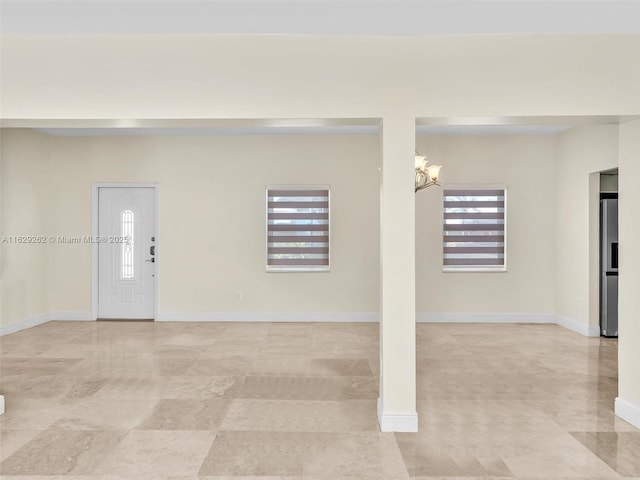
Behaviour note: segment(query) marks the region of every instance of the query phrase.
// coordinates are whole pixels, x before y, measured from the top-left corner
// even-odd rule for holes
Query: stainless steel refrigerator
[[[600,262],[600,319],[601,335],[608,337],[618,337],[618,198],[602,198],[600,212],[600,243],[601,247]]]

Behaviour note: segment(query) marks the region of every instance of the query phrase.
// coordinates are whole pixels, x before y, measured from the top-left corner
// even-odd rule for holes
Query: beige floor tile
[[[257,358],[268,358],[285,359],[296,360],[300,358],[311,358],[313,354],[313,349],[307,345],[289,345],[285,346],[276,344],[262,344]]]
[[[339,432],[378,431],[378,425],[376,411],[376,400],[317,401],[275,400],[234,400],[221,427],[222,430],[257,431],[312,432]]]
[[[304,476],[315,476],[336,477],[340,476],[366,479],[409,478],[407,470],[394,438],[392,434],[366,433],[339,434],[337,438],[326,441],[319,453],[315,455],[304,464]]]
[[[453,477],[449,476],[436,477],[430,476],[418,476],[410,478],[413,480],[515,480],[513,479],[522,480],[540,480],[544,478],[544,480],[608,480],[607,478],[597,477],[524,477],[519,477],[507,476],[503,477],[491,476],[457,476]]]
[[[48,351],[52,348],[52,345],[48,343],[10,343],[0,342],[0,359],[9,358],[30,358],[39,356]],[[54,356],[47,358],[56,358]],[[62,357],[66,359],[70,357]]]
[[[356,358],[366,358],[370,351],[369,347],[358,342],[353,344],[342,343],[340,344],[327,342],[327,343],[318,344],[314,343],[312,350],[312,357],[315,358],[351,359]]]
[[[303,464],[305,457],[310,455],[301,437],[290,434],[267,432],[220,432],[203,462],[198,474],[202,476],[303,476]]]
[[[204,431],[152,431],[132,430],[128,434],[94,471],[94,475],[119,475],[129,477],[146,475],[151,476],[196,475],[215,437],[215,433]]]
[[[213,345],[216,341],[217,335],[213,336],[204,335],[201,333],[179,333],[171,336],[168,340],[163,343],[164,346],[180,346],[203,345],[208,346]]]
[[[258,354],[260,350],[260,344],[247,344],[242,342],[232,343],[228,341],[222,341],[218,340],[215,344],[211,345],[206,351],[201,354],[200,358],[204,359],[211,358],[218,358],[237,357],[235,356],[250,358],[255,358]]]
[[[72,376],[89,376],[102,378],[107,377],[140,377],[144,378],[161,376],[182,375],[186,374],[198,359],[194,358],[173,358],[159,357],[147,354],[115,359],[109,358],[87,359],[67,370],[65,374]]]
[[[268,331],[269,335],[287,334],[296,335],[307,335],[312,334],[315,330],[315,323],[286,322],[274,322],[269,324]]]
[[[0,390],[5,395],[10,395],[14,400],[53,398],[60,400],[66,399],[71,400],[90,397],[99,391],[104,384],[104,380],[99,378],[89,377],[73,377],[65,375],[39,375],[35,376],[27,375],[12,375],[4,377],[0,380]]]
[[[501,439],[496,446],[501,452],[505,462],[516,476],[574,477],[618,478],[616,472],[566,432],[562,435],[545,433],[537,434],[529,434],[515,438]]]
[[[156,331],[166,335],[169,334],[200,334],[208,336],[218,336],[224,332],[230,324],[222,322],[162,322],[156,324]]]
[[[56,324],[51,327],[54,330],[44,331],[44,325],[40,325],[36,331],[30,329],[7,335],[2,337],[1,343],[3,347],[5,346],[28,343],[35,344],[46,344],[50,345],[55,344],[66,344],[74,342],[78,338],[84,336],[81,332],[67,333],[57,330]]]
[[[305,357],[294,360],[284,357],[259,357],[253,361],[249,370],[248,375],[253,376],[278,376],[282,377],[289,376],[293,376],[304,377],[312,375],[311,360]]]
[[[581,398],[573,398],[568,403],[566,397],[548,398],[542,398],[537,401],[530,400],[528,403],[543,411],[559,425],[566,430],[572,432],[582,432],[597,431],[602,432],[625,431],[638,431],[635,427],[616,416],[611,405],[611,399],[618,394],[612,392],[607,400],[599,401],[590,395],[585,395]]]
[[[238,343],[243,342],[249,345],[256,344],[263,344],[267,335],[267,330],[264,329],[265,327],[253,325],[241,326],[237,324],[230,325],[226,327],[224,332],[218,336],[218,340],[221,344],[225,342]]]
[[[26,399],[14,398],[12,394],[5,395],[5,413],[0,416],[0,430],[45,430],[58,420],[64,413],[64,407],[59,404],[48,399]]]
[[[489,430],[492,434],[510,434],[515,431],[521,432],[525,435],[530,432],[549,432],[562,433],[566,431],[544,412],[531,406],[525,402],[517,402],[501,400],[473,400],[453,399],[451,400],[433,400],[419,403],[417,408],[420,420],[421,430],[427,433],[453,431],[464,431],[470,434],[483,434]]]
[[[158,345],[148,354],[156,358],[185,358],[183,359],[191,358],[196,359],[201,357],[210,347],[209,345]]]
[[[36,376],[61,374],[75,364],[81,361],[81,359],[75,358],[70,359],[68,358],[3,358],[0,364],[0,375],[4,376],[15,375],[29,375]]]
[[[255,476],[322,476],[334,478],[340,476],[356,478],[385,479],[393,476],[409,478],[394,440],[392,436],[378,433],[306,433],[262,432],[220,432],[213,444],[200,470],[200,476],[214,475]]]
[[[159,392],[159,398],[170,399],[182,399],[225,398],[234,398],[238,393],[242,386],[243,382],[242,377],[230,376],[218,376],[214,377],[196,376],[175,376],[171,377],[166,377]]]
[[[13,430],[0,430],[0,462],[2,461],[17,451],[36,436],[42,432],[35,430],[26,431],[26,430],[21,431]]]
[[[297,334],[293,333],[287,334],[288,333],[274,334],[270,333],[265,338],[265,345],[272,346],[277,346],[283,348],[287,348],[291,346],[304,346],[311,347],[313,340],[312,336],[309,334]]]
[[[103,385],[94,396],[97,398],[110,398],[117,402],[123,399],[145,399],[143,398],[154,399],[163,398],[163,392],[166,387],[167,379],[172,377],[155,376],[153,377],[142,375],[134,376],[117,376],[105,378],[105,381]]]
[[[309,477],[293,476],[229,476],[199,476],[198,479],[201,480],[316,480]],[[341,479],[334,479],[337,480],[343,480]]]
[[[377,377],[367,376],[355,376],[350,378],[350,383],[345,390],[346,398],[351,399],[377,399],[379,396],[379,380]]]
[[[106,397],[97,397],[75,403],[66,407],[63,414],[51,427],[56,429],[79,430],[131,430],[151,413],[158,399],[136,398],[118,399]]]
[[[102,358],[109,358],[115,353],[110,345],[97,345],[90,343],[85,344],[60,344],[48,345],[48,348],[38,355],[38,357],[47,358]]]
[[[251,399],[277,399],[300,400],[338,400],[345,399],[344,394],[346,383],[344,379],[336,378],[296,377],[248,376],[244,380],[236,398]]]
[[[228,476],[199,476],[197,480],[365,480],[366,477],[358,476],[346,476],[324,475],[317,476],[315,475],[293,476]],[[405,475],[401,476],[393,476],[385,477],[385,480],[406,480],[408,477]]]
[[[190,368],[186,371],[185,375],[192,376],[225,376],[244,375],[250,369],[253,359],[245,357],[235,356],[233,357],[200,359],[195,361]]]
[[[311,359],[311,369],[312,375],[323,376],[371,376],[372,374],[367,359],[331,358],[327,359],[317,358]]]
[[[245,378],[244,382],[236,398],[256,399],[319,400],[373,399],[378,397],[377,380],[372,377],[292,377],[250,376]]]
[[[302,480],[406,479],[409,472],[417,479],[609,479],[625,475],[639,480],[637,430],[614,415],[613,403],[617,393],[617,340],[584,337],[553,325],[418,324],[416,330],[417,358],[417,408],[420,418],[419,434],[380,435],[377,430],[376,401],[378,394],[379,324],[320,323],[52,322],[0,338],[0,392],[6,395],[7,412],[0,417],[2,468],[25,469],[17,478],[96,480],[129,479],[196,480],[200,466],[219,480],[248,478]],[[90,472],[98,457],[100,471]],[[122,433],[122,445],[112,443]]]
[[[512,472],[501,457],[499,449],[493,450],[489,448],[480,448],[474,447],[478,440],[482,442],[483,438],[473,440],[450,432],[444,432],[436,434],[424,434],[419,435],[407,434],[396,434],[397,441],[409,474],[413,477],[443,476],[452,477],[474,477],[513,476]]]
[[[207,430],[216,431],[220,426],[229,408],[230,400],[218,398],[204,400],[184,399],[167,399],[159,400],[150,415],[135,428],[141,430]]]
[[[33,476],[29,475],[25,476],[21,475],[18,476],[10,475],[8,476],[3,476],[1,480],[123,480],[131,477],[119,475],[114,476],[110,475],[102,476],[104,475],[56,475],[52,476],[46,475],[37,475]],[[138,476],[134,477],[137,480],[202,480],[202,477],[188,476]],[[240,480],[236,478],[235,480]]]
[[[4,475],[50,475],[89,474],[118,443],[126,433],[122,431],[92,431],[48,430],[41,433],[5,460],[0,465],[0,473]]]
[[[636,430],[631,432],[580,432],[572,433],[572,435],[612,469],[624,477],[640,477],[640,431]]]

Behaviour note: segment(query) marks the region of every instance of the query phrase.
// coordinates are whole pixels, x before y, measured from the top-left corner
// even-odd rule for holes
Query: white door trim
[[[154,192],[155,224],[156,246],[157,250],[161,253],[159,245],[159,217],[158,202],[159,184],[154,182],[94,182],[92,185],[92,239],[98,238],[99,230],[99,188],[152,188]],[[98,243],[92,242],[92,307],[91,316],[92,320],[97,320],[98,316],[99,280],[99,271]],[[157,263],[154,280],[154,321],[157,317],[158,309],[158,286],[159,266]]]

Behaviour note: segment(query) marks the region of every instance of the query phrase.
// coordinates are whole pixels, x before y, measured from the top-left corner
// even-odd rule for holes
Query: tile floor
[[[511,478],[578,479],[640,478],[640,431],[614,416],[612,409],[617,387],[617,341],[583,337],[553,325],[423,324],[417,325],[419,434],[379,433],[377,424],[378,326],[374,324],[288,323],[236,323],[54,322],[0,338],[0,391],[6,395],[7,412],[0,418],[0,473],[4,480],[73,478],[77,480],[156,479],[333,479],[503,479]]]

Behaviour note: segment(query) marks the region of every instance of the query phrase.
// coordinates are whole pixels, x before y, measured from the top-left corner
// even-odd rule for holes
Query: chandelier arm
[[[440,182],[438,181],[427,181],[422,184],[416,184],[414,193],[416,193],[421,190],[425,189],[432,186],[441,186]]]
[[[424,184],[417,186],[416,185],[415,192],[417,192],[427,188],[435,184],[431,182],[425,182]]]

